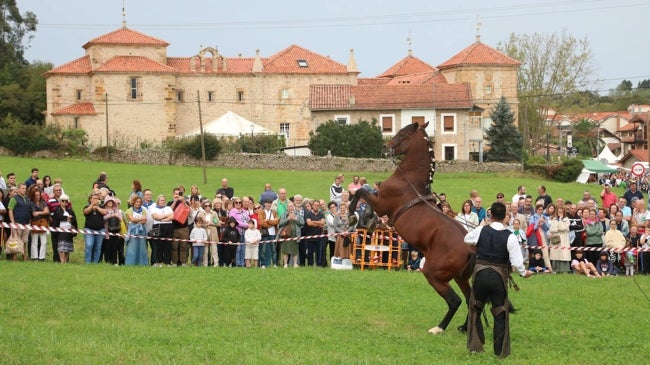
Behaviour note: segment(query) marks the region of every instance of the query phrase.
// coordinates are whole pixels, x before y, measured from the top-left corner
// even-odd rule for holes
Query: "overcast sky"
[[[473,42],[477,31],[477,14],[480,18],[480,33],[482,42],[496,48],[498,43],[507,39],[510,33],[560,33],[563,29],[579,38],[587,37],[594,55],[595,72],[591,80],[598,83],[590,89],[605,93],[625,79],[632,80],[635,87],[638,81],[650,78],[650,67],[647,60],[650,53],[650,40],[647,29],[650,0],[553,0],[531,1],[503,0],[490,1],[472,0],[465,1],[415,0],[389,1],[375,0],[229,1],[207,0],[173,1],[147,0],[105,0],[99,1],[77,0],[16,0],[21,12],[33,11],[39,19],[38,30],[26,54],[28,61],[40,60],[60,65],[84,55],[83,44],[96,37],[119,28],[122,21],[122,6],[125,2],[127,27],[170,42],[167,55],[178,57],[196,55],[201,46],[216,46],[221,54],[227,57],[253,57],[257,48],[265,58],[292,44],[296,44],[346,64],[350,48],[354,50],[361,77],[375,77],[407,55],[410,46],[415,56],[434,66],[439,65]]]

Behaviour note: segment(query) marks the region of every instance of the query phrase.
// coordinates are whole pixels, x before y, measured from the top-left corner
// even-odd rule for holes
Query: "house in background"
[[[199,98],[202,119],[209,121],[231,111],[275,134],[284,134],[289,147],[307,145],[309,132],[330,119],[343,124],[376,119],[386,137],[390,137],[408,123],[429,123],[428,132],[435,142],[435,153],[439,160],[468,159],[484,147],[483,131],[491,125],[489,113],[503,95],[517,116],[517,75],[519,62],[482,43],[477,35],[476,41],[435,68],[410,53],[379,76],[372,78],[359,78],[360,73],[352,49],[346,65],[296,45],[292,45],[268,57],[263,57],[258,49],[253,57],[226,57],[214,48],[208,47],[190,57],[171,57],[167,55],[168,42],[124,27],[95,38],[83,45],[85,55],[45,73],[47,100],[46,123],[63,127],[85,129],[92,146],[110,144],[137,145],[143,141],[158,142],[195,130],[199,125]]]

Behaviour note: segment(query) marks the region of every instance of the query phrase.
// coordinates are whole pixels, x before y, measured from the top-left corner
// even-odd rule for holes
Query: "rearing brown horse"
[[[456,281],[468,302],[470,291],[469,281],[473,267],[474,247],[464,243],[465,230],[459,223],[445,215],[435,206],[435,200],[430,189],[435,163],[425,128],[428,124],[421,126],[415,123],[400,130],[397,135],[384,145],[384,154],[403,157],[393,174],[383,181],[376,195],[364,189],[357,190],[350,205],[351,218],[358,201],[362,196],[379,216],[387,215],[400,236],[407,242],[421,251],[426,259],[422,270],[429,283],[446,302],[448,306],[448,311],[439,324],[427,332],[434,334],[443,333],[463,301],[449,284],[452,279]],[[464,330],[465,324],[458,329]]]

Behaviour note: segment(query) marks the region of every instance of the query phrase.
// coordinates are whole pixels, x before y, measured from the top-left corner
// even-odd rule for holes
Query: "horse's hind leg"
[[[462,302],[461,298],[455,292],[448,282],[439,281],[425,274],[430,284],[443,299],[444,299],[448,306],[448,310],[440,323],[435,327],[428,330],[428,333],[433,334],[439,334],[444,332],[458,309]]]
[[[469,299],[471,292],[471,288],[469,282],[469,278],[464,277],[460,277],[455,280],[462,292],[465,298],[465,303],[469,305]],[[458,329],[461,333],[465,333],[467,330],[467,322],[468,320],[466,316],[465,322],[462,325],[458,327]]]

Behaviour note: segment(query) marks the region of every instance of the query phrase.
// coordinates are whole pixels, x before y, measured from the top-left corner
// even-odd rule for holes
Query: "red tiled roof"
[[[633,114],[629,121],[631,123],[637,122],[648,123],[649,119],[650,119],[648,113],[643,113],[645,114]]]
[[[213,59],[209,57],[205,59],[205,71],[201,71],[200,63],[200,59],[195,59],[195,71],[191,71],[191,57],[168,57],[167,62],[168,66],[172,67],[180,73],[248,73],[252,72],[254,58],[226,58],[226,72],[223,71],[223,65],[219,65],[218,71],[214,71],[213,63]]]
[[[409,75],[421,73],[427,73],[437,71],[436,68],[413,56],[409,55],[396,63],[382,74],[377,77],[382,78],[386,77],[391,78],[399,76]]]
[[[491,47],[479,42],[475,42],[461,51],[445,62],[438,66],[439,69],[444,69],[456,66],[469,65],[476,65],[509,66],[516,66],[520,65],[520,62],[502,53]]]
[[[385,78],[358,78],[357,81],[358,85],[384,85],[391,81],[391,79]]]
[[[92,45],[99,44],[117,44],[124,45],[124,44],[133,45],[168,46],[170,44],[166,41],[126,28],[121,28],[93,39],[82,46],[85,50]]]
[[[633,157],[637,160],[643,162],[649,162],[649,151],[645,149],[634,149],[636,150],[631,150],[618,162],[623,163],[632,157]]]
[[[638,128],[639,124],[635,123],[629,123],[617,130],[617,132],[634,132]]]
[[[77,59],[69,62],[60,66],[54,68],[48,71],[42,75],[46,77],[53,74],[87,74],[91,71],[90,56],[84,56]]]
[[[282,74],[291,73],[314,74],[321,73],[347,73],[346,65],[340,63],[311,51],[296,45],[292,45],[287,48],[275,54],[263,61],[264,73],[278,73]],[[302,60],[306,61],[307,67],[300,67],[297,60]]]
[[[468,108],[472,106],[470,88],[468,84],[440,84],[438,85],[361,85],[357,86],[345,85],[311,85],[310,90],[310,105],[312,110],[365,110],[388,109],[437,108],[451,109],[460,108]]]
[[[447,82],[446,78],[441,75],[439,71],[434,71],[432,72],[428,72],[401,76],[397,76],[391,79],[386,85],[398,85],[409,84],[414,85],[437,84],[446,84]]]
[[[169,73],[176,73],[177,71],[172,67],[154,61],[148,58],[139,56],[117,56],[112,58],[95,70],[95,72],[146,72]]]
[[[87,102],[79,103],[57,109],[52,112],[52,115],[96,115],[97,113],[95,110],[93,103]]]

